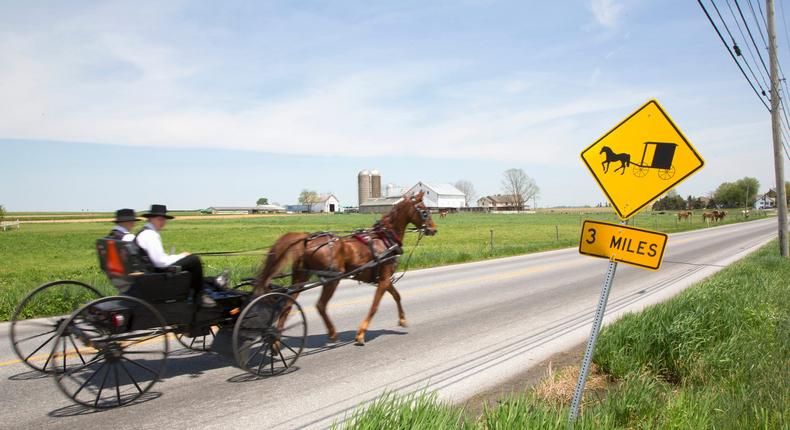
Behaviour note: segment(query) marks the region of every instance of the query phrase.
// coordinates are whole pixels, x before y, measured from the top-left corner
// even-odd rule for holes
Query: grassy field
[[[629,315],[603,330],[594,359],[600,371],[601,387],[586,396],[583,412],[575,429],[790,429],[790,295],[788,291],[790,264],[778,257],[775,242],[666,302],[652,307],[641,313]],[[342,427],[348,429],[398,428],[403,429],[565,429],[569,399],[545,394],[557,392],[572,393],[577,371],[568,374],[558,373],[532,391],[512,397],[485,409],[481,417],[469,417],[461,408],[437,402],[434,396],[423,393],[408,397],[384,396],[366,409],[357,411]],[[559,384],[565,389],[543,390]]]
[[[425,238],[415,252],[411,264],[412,268],[434,266],[528,253],[577,245],[582,219],[615,220],[614,213],[559,213],[543,212],[535,214],[489,214],[471,213],[451,214],[446,219],[436,220],[439,231],[438,236]],[[0,320],[8,320],[16,305],[28,291],[45,282],[61,279],[80,280],[96,286],[109,295],[113,290],[99,270],[94,247],[95,239],[104,236],[111,227],[111,223],[23,224],[20,230],[0,231]],[[300,215],[252,218],[226,219],[207,218],[172,221],[163,233],[166,250],[175,247],[176,251],[198,252],[261,249],[274,242],[279,235],[289,231],[343,231],[372,225],[379,216],[368,214],[348,215]],[[232,269],[234,279],[255,275],[258,269],[262,255],[228,257],[204,257],[207,274],[219,273],[225,267]],[[672,232],[705,227],[699,214],[691,221],[678,222],[674,213],[654,214],[647,213],[636,216],[636,226]],[[414,244],[417,235],[409,234],[405,241],[407,248]],[[737,216],[729,216],[724,223],[740,222]],[[490,239],[493,230],[493,245]]]

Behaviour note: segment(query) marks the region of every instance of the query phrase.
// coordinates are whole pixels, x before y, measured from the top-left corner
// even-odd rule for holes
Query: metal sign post
[[[656,100],[650,100],[587,148],[580,153],[582,160],[610,202],[622,221],[619,225],[624,226],[630,218],[646,206],[703,167],[705,162]],[[650,270],[659,270],[667,238],[666,234],[630,227],[621,227],[593,221],[584,221],[579,250],[581,254],[606,258],[610,260],[584,356],[569,415],[569,428],[572,428],[579,413],[586,381],[616,270],[619,261]]]
[[[574,422],[578,415],[583,395],[584,388],[588,374],[598,335],[600,331],[608,300],[609,295],[618,263],[612,259],[609,263],[605,279],[603,283],[602,289],[593,323],[590,336],[587,343],[583,360],[573,399],[569,416],[569,428],[572,428]],[[620,223],[625,224],[626,220]]]

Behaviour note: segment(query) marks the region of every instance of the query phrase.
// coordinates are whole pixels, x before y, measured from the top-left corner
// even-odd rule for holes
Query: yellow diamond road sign
[[[582,152],[581,158],[602,189],[621,219],[627,219],[698,170],[704,165],[704,161],[656,100],[650,100]]]

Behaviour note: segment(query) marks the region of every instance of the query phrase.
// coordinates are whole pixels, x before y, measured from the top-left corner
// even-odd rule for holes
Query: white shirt
[[[187,253],[183,253],[174,255],[169,255],[165,253],[162,243],[160,235],[153,225],[149,223],[144,230],[137,235],[136,242],[147,254],[150,260],[155,267],[160,268],[168,267],[174,263],[187,255]]]
[[[129,242],[134,241],[135,237],[136,236],[123,227],[119,225],[116,225],[111,229],[122,233],[122,241]]]

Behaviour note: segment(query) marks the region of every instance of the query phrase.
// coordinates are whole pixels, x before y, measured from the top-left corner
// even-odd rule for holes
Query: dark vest
[[[108,233],[107,238],[108,238],[116,240],[122,240],[125,233],[122,232],[114,228]]]

